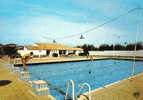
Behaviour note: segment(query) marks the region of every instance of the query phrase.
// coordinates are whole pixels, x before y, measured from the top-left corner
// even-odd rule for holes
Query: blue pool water
[[[95,61],[91,61],[75,62],[66,63],[48,64],[37,65],[27,66],[27,67],[30,73],[31,72],[35,74],[30,74],[31,80],[37,80],[38,76],[39,78],[47,81],[50,83],[56,88],[60,89],[65,92],[67,86],[68,80],[72,79],[74,81],[75,85],[75,92],[76,94],[79,90],[81,85],[86,82],[90,84],[92,90],[109,84],[114,82],[117,81],[130,77],[131,73],[132,61],[118,60],[99,60]],[[49,85],[50,90],[50,94],[58,100],[64,100],[64,96],[60,93],[55,90],[50,86]],[[143,62],[139,61],[136,61],[135,68],[135,74],[137,74],[141,72],[143,72]],[[87,92],[87,88],[84,88],[86,89],[82,92]],[[70,94],[71,97],[71,87],[69,92]],[[22,68],[21,69],[22,71]]]

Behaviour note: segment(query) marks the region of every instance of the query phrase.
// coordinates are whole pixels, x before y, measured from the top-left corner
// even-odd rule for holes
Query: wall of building
[[[22,56],[28,53],[34,52],[33,53],[34,56],[40,56],[38,57],[42,56],[46,56],[53,57],[54,52],[55,53],[59,56],[58,57],[60,56],[59,51],[60,50],[49,50],[50,52],[47,56],[47,50],[29,50],[26,48],[23,49],[25,50],[18,50],[18,53]],[[79,55],[79,53],[83,53],[83,51],[82,50],[78,50],[74,52],[73,50],[66,50],[65,53],[65,55],[68,55],[70,53],[76,53],[74,54]]]
[[[143,57],[143,50],[140,50],[135,52],[133,51],[89,51],[89,55],[92,56],[134,56],[135,55],[139,57]]]
[[[46,56],[46,50],[18,50],[18,53],[22,56],[25,54],[33,52],[33,55],[41,57],[39,56],[43,55]]]
[[[83,51],[79,50],[75,51],[75,54],[78,55],[81,53],[83,53]]]

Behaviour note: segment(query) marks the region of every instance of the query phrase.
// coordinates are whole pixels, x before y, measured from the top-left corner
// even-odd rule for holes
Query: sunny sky
[[[105,43],[111,44],[116,43],[125,43],[123,42],[131,43],[135,42],[137,22],[139,26],[139,33],[137,36],[138,41],[143,40],[143,10],[135,10],[123,16],[118,19],[99,28],[93,31],[87,33],[83,33],[87,30],[98,26],[110,20],[123,14],[132,9],[139,7],[143,7],[143,0],[0,0],[0,37],[1,35],[0,43],[13,43],[25,45],[33,44],[35,42],[47,42],[52,43],[53,39],[54,39],[59,43],[72,46],[81,45],[85,43],[89,44],[93,44],[96,46]],[[86,39],[80,39],[80,32]],[[70,36],[73,34],[77,34],[76,36]]]

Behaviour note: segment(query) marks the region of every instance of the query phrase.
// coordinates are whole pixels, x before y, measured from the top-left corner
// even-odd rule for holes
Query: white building
[[[32,52],[34,56],[39,56],[46,55],[46,50],[42,50],[39,48],[35,46],[24,46],[24,49],[22,50],[18,50],[18,53],[23,56],[24,54],[31,53]]]
[[[79,48],[75,48],[62,45],[63,44],[51,43],[35,43],[34,46],[24,46],[24,49],[22,50],[18,50],[18,53],[21,55],[23,55],[27,53],[33,53],[33,55],[38,57],[43,56],[45,56],[54,57],[52,56],[56,57],[57,55],[57,57],[65,55],[73,54],[75,55],[79,55],[79,53],[83,53],[83,49]]]

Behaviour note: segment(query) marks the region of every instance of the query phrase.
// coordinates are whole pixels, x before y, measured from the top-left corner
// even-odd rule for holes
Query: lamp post
[[[137,43],[140,27],[139,26],[139,21],[140,23],[139,19],[137,21],[136,30],[137,28],[136,33],[135,43],[134,52],[134,56],[133,60],[132,69],[131,76],[135,75],[134,74],[135,66],[136,55]],[[137,18],[139,18],[140,18],[140,10],[142,10],[142,8],[138,7],[138,9],[136,10],[138,10],[137,14]]]
[[[115,57],[116,56],[115,51],[116,47],[115,49],[116,44],[113,44],[113,56]],[[118,38],[120,38],[120,36],[115,34],[113,35],[115,38],[116,40],[116,36]]]

